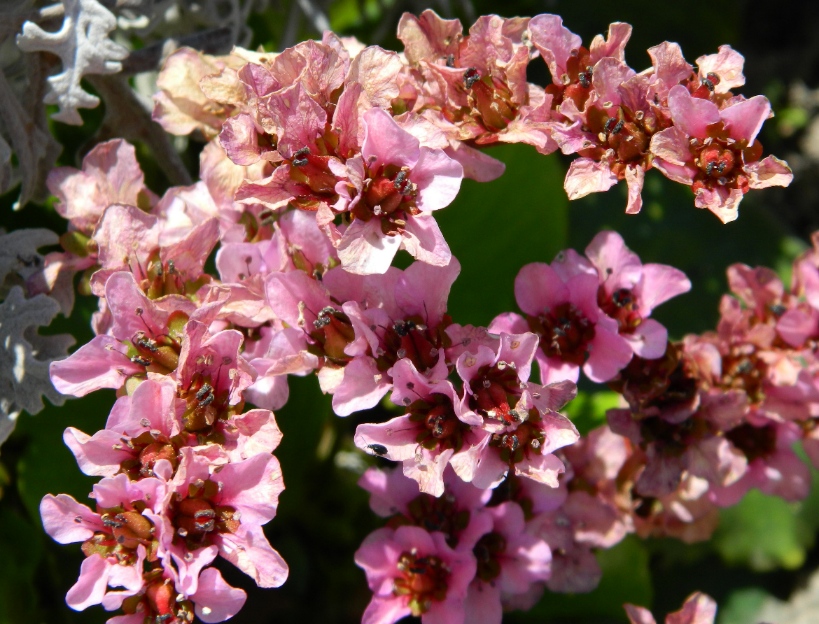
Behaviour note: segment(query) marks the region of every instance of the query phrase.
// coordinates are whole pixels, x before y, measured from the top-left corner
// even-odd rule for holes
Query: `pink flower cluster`
[[[639,73],[625,64],[625,47],[632,33],[629,24],[611,23],[607,37],[597,36],[588,48],[553,15],[506,19],[494,15],[480,17],[465,36],[459,20],[443,20],[429,9],[417,17],[406,13],[399,22],[398,37],[405,46],[402,55],[326,33],[321,42],[307,41],[276,55],[237,51],[221,60],[182,49],[169,59],[160,80],[163,91],[157,96],[155,117],[169,132],[215,134],[234,164],[254,168],[236,196],[242,202],[267,208],[256,215],[255,226],[290,207],[309,211],[337,249],[342,266],[355,273],[382,273],[401,247],[423,262],[445,266],[450,254],[431,213],[450,204],[464,176],[485,182],[501,175],[504,166],[474,148],[499,142],[529,144],[545,155],[557,150],[578,156],[566,175],[565,188],[570,200],[608,189],[624,178],[629,186],[627,212],[639,213],[645,172],[653,168],[694,191],[696,207],[709,209],[725,223],[737,218],[739,203],[747,190],[789,185],[793,175],[786,163],[772,156],[764,157],[757,135],[772,109],[764,95],[746,98],[731,91],[744,85],[743,57],[728,46],[698,59],[696,71],[684,58],[678,44],[665,42],[648,50],[653,66]],[[539,57],[546,63],[553,82],[543,87],[526,81],[527,66]]]
[[[265,537],[261,527],[275,516],[279,495],[284,487],[278,461],[272,454],[282,438],[271,410],[245,408],[245,393],[257,374],[242,353],[245,336],[230,325],[230,293],[205,274],[202,267],[219,238],[219,221],[210,217],[188,229],[178,229],[164,208],[199,189],[172,189],[160,200],[144,188],[132,148],[119,140],[97,146],[85,159],[83,170],[56,169],[48,180],[60,199],[58,210],[71,216],[70,246],[48,259],[44,275],[70,276],[75,269],[87,267],[84,281],[101,300],[94,324],[98,336],[50,369],[53,383],[64,394],[80,396],[101,388],[116,388],[119,394],[104,428],[91,436],[70,426],[63,437],[85,474],[102,477],[92,492],[93,509],[64,494],[44,497],[40,510],[46,531],[60,543],[81,542],[85,558],[78,581],[67,594],[68,605],[79,610],[95,604],[125,613],[108,621],[117,624],[140,623],[148,619],[166,622],[220,622],[234,615],[246,601],[244,591],[230,587],[211,564],[219,554],[267,588],[282,585],[289,568]],[[113,184],[117,180],[132,180],[130,186]]]
[[[315,374],[339,417],[372,408],[388,395],[400,416],[358,426],[353,440],[364,453],[403,464],[400,471],[368,471],[362,479],[374,510],[390,523],[367,538],[356,556],[374,594],[363,621],[386,624],[412,613],[426,622],[500,622],[503,608],[529,608],[544,591],[590,591],[601,576],[592,549],[612,547],[629,532],[700,535],[689,529],[754,486],[793,499],[803,496],[807,481],[789,445],[801,436],[809,453],[819,458],[816,347],[819,330],[819,246],[798,261],[790,293],[769,272],[734,266],[719,332],[671,344],[666,329],[649,315],[656,306],[691,288],[685,274],[667,265],[643,264],[615,232],[600,232],[582,254],[567,249],[552,262],[525,265],[514,282],[520,313],[503,313],[486,328],[457,324],[447,313],[448,294],[460,270],[432,215],[453,201],[464,177],[491,181],[504,167],[476,148],[496,142],[527,142],[542,152],[580,153],[565,181],[570,198],[605,189],[624,177],[630,186],[629,213],[639,211],[643,173],[652,166],[695,190],[696,203],[731,221],[744,191],[791,181],[786,164],[762,154],[756,136],[770,106],[760,95],[748,100],[729,91],[742,85],[742,58],[727,47],[689,67],[674,43],[651,49],[653,68],[637,74],[622,61],[630,26],[616,23],[588,49],[552,15],[509,19],[482,16],[465,36],[460,23],[427,11],[399,22],[403,55],[328,34],[276,54],[236,51],[218,59],[183,48],[169,58],[158,81],[155,117],[169,132],[209,137],[200,159],[200,182],[155,196],[146,186],[132,147],[118,140],[96,146],[78,169],[57,168],[47,181],[70,228],[31,286],[52,293],[70,311],[74,276],[81,272],[80,291],[100,297],[93,339],[50,370],[59,391],[76,396],[111,387],[118,395],[105,427],[91,435],[69,427],[63,436],[85,474],[101,477],[92,494],[94,509],[63,495],[45,497],[40,508],[46,529],[60,543],[81,542],[86,559],[66,601],[77,610],[95,604],[125,612],[110,623],[223,621],[243,606],[245,592],[228,586],[211,563],[219,554],[267,588],[283,584],[288,569],[260,528],[275,515],[283,480],[274,452],[282,437],[272,412],[288,401],[287,375]],[[558,411],[575,396],[580,369],[590,379],[621,391],[630,408],[610,412],[610,424],[581,439],[573,423]],[[526,66],[541,55],[554,80],[543,89],[526,81]],[[390,265],[401,248],[417,260],[403,271]],[[215,246],[218,279],[203,270]],[[536,360],[540,384],[529,379]]]
[[[715,332],[687,336],[681,342],[669,343],[660,358],[636,357],[609,382],[610,387],[621,394],[628,407],[608,410],[608,425],[592,432],[578,444],[564,450],[568,471],[574,475],[568,486],[570,493],[591,494],[630,531],[645,535],[673,536],[691,542],[709,538],[718,521],[718,508],[735,505],[752,488],[793,502],[805,498],[810,488],[809,467],[795,454],[795,444],[800,442],[814,466],[819,466],[817,423],[819,419],[819,364],[817,359],[819,332],[819,233],[813,235],[814,247],[795,261],[789,290],[771,269],[734,264],[727,272],[732,294],[724,296],[720,306],[721,318]],[[595,475],[590,479],[586,471],[596,464]]]

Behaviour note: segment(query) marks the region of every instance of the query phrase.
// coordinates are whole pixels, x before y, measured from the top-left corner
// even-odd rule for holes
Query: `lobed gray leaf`
[[[55,32],[47,32],[31,21],[24,22],[21,34],[17,36],[17,46],[25,52],[45,51],[59,56],[62,61],[63,71],[47,79],[50,89],[45,98],[46,103],[57,104],[60,109],[52,118],[65,123],[75,125],[83,124],[77,108],[95,108],[99,103],[99,98],[85,91],[80,84],[83,76],[91,74],[107,74],[119,72],[122,66],[121,61],[129,55],[126,49],[113,41],[107,35],[117,27],[116,17],[96,0],[63,0],[64,18],[61,28]]]

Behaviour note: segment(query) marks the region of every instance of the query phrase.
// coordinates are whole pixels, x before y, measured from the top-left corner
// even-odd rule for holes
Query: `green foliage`
[[[506,172],[498,179],[488,184],[465,180],[457,199],[448,207],[436,213],[436,218],[453,254],[462,266],[461,274],[453,286],[449,302],[449,311],[455,321],[462,324],[486,325],[500,312],[516,310],[513,287],[515,277],[522,266],[531,262],[551,262],[555,254],[566,246],[568,234],[568,201],[562,187],[564,172],[556,159],[541,157],[533,148],[523,145],[498,145],[487,152],[507,164]]]

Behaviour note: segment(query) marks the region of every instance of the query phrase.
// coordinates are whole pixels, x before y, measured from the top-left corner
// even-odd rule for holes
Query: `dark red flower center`
[[[527,321],[532,332],[540,336],[540,347],[547,356],[575,364],[579,366],[585,363],[589,356],[588,344],[595,338],[595,326],[577,307],[570,303],[563,303],[550,310],[537,316],[528,316]]]
[[[473,549],[473,553],[477,561],[477,572],[476,577],[487,583],[494,581],[500,575],[501,569],[501,563],[500,558],[505,553],[507,545],[506,539],[500,533],[494,532],[490,532],[481,537]]]

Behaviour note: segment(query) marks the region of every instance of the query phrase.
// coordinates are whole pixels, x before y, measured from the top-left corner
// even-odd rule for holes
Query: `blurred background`
[[[719,298],[726,290],[725,267],[736,262],[773,267],[786,278],[791,260],[802,251],[819,223],[819,15],[811,3],[792,0],[688,0],[684,2],[602,1],[445,0],[429,3],[396,0],[272,1],[211,0],[206,2],[110,0],[123,20],[152,5],[152,25],[120,34],[134,51],[121,76],[142,97],[151,93],[158,50],[170,35],[197,44],[212,53],[227,52],[233,43],[274,51],[308,38],[319,38],[322,26],[389,49],[402,49],[394,33],[400,14],[432,8],[445,17],[459,17],[467,30],[478,15],[496,12],[506,17],[556,13],[587,44],[612,21],[626,21],[635,27],[625,58],[637,72],[651,65],[645,49],[666,40],[679,42],[689,63],[727,43],[745,55],[746,95],[765,94],[776,113],[759,135],[766,152],[787,160],[796,174],[791,187],[753,192],[744,197],[738,221],[724,226],[709,212],[695,209],[691,192],[652,171],[647,174],[642,214],[625,216],[625,186],[569,203],[562,188],[569,160],[557,154],[545,158],[526,146],[495,146],[489,152],[507,163],[505,176],[487,185],[466,181],[456,202],[436,216],[463,271],[450,296],[450,312],[456,322],[486,325],[499,312],[515,309],[512,281],[522,265],[534,261],[550,262],[559,250],[570,246],[581,252],[598,230],[615,228],[643,261],[670,264],[686,271],[694,286],[691,292],[664,305],[655,314],[675,338],[715,328]],[[811,591],[819,592],[819,580],[811,580],[819,563],[819,486],[813,495],[797,506],[753,492],[739,506],[724,511],[720,528],[711,541],[690,546],[674,540],[639,540],[633,536],[598,557],[605,572],[600,587],[589,595],[548,595],[529,613],[509,613],[504,623],[625,623],[624,601],[651,607],[658,616],[677,609],[695,589],[709,593],[720,605],[718,624],[819,622]],[[353,553],[365,536],[383,522],[369,511],[366,494],[354,485],[363,469],[375,460],[356,451],[351,439],[357,423],[389,415],[361,413],[345,419],[334,416],[314,377],[292,379],[290,403],[276,414],[285,438],[277,452],[286,485],[276,518],[265,528],[270,540],[291,566],[290,578],[281,589],[261,590],[229,564],[220,567],[227,581],[248,591],[248,603],[232,622],[260,624],[293,622],[335,624],[358,622],[370,596],[363,573],[353,564]],[[23,414],[0,456],[0,624],[104,622],[108,616],[99,606],[78,614],[65,607],[64,594],[77,578],[82,557],[79,545],[59,546],[43,533],[37,509],[43,494],[65,492],[84,502],[95,480],[82,475],[61,437],[66,426],[73,426],[90,433],[103,426],[114,399],[113,392],[99,392],[31,416]],[[62,149],[56,164],[75,166],[96,142],[120,135],[103,80],[94,79],[85,86],[104,96],[101,107],[84,111],[81,128],[48,122]],[[196,176],[197,156],[203,144],[193,139],[173,142],[183,170],[165,166],[155,138],[133,134],[149,187],[157,193]],[[47,227],[61,233],[66,227],[47,199],[11,211],[21,191],[16,187],[0,197],[0,225],[8,231],[26,227]],[[568,410],[585,431],[604,421],[607,395],[590,384]],[[73,333],[79,345],[91,339],[89,320],[97,301],[81,297],[71,318],[58,317],[47,333]],[[6,51],[4,70],[11,80],[26,70],[8,52],[14,32],[9,25],[0,49]],[[532,62],[530,80],[545,85],[549,75],[543,62]]]

